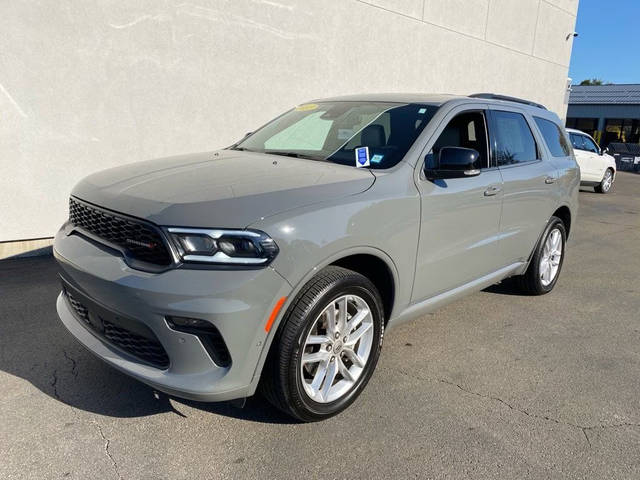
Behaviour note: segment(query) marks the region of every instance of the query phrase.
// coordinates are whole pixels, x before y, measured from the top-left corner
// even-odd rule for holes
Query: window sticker
[[[384,155],[380,154],[376,154],[370,159],[370,163],[375,164],[377,164],[381,162],[384,157]]]
[[[363,167],[370,167],[369,152],[368,147],[360,147],[355,149],[356,167],[360,168]]]
[[[423,114],[427,112],[425,111],[428,109],[424,108],[420,108],[418,112],[419,114]]]
[[[314,110],[318,108],[318,105],[316,104],[302,104],[304,105],[300,105],[295,108],[296,111],[309,111]]]

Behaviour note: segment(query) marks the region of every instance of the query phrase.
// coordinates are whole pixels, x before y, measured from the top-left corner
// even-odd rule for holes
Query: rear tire
[[[564,224],[560,218],[552,216],[535,250],[528,268],[524,275],[515,277],[516,282],[521,291],[526,294],[533,295],[542,295],[550,292],[554,287],[559,277],[564,259],[566,240],[566,229]]]
[[[599,185],[595,186],[594,188],[596,192],[604,194],[608,193],[613,189],[614,176],[613,169],[609,168],[605,171],[605,173],[602,180]]]
[[[366,386],[377,364],[382,344],[384,324],[383,304],[379,293],[371,281],[359,273],[331,265],[320,272],[307,283],[293,301],[274,339],[261,379],[260,388],[263,394],[275,407],[304,422],[320,421],[337,414],[346,409],[358,396]]]

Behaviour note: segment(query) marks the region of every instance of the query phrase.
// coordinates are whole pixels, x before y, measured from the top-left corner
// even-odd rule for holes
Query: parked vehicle
[[[72,190],[69,219],[55,237],[54,253],[61,267],[62,291],[56,306],[62,322],[81,343],[109,364],[159,390],[194,400],[219,401],[248,397],[259,388],[274,405],[302,421],[318,421],[344,410],[363,391],[379,359],[385,330],[509,277],[515,277],[524,293],[538,295],[551,291],[557,283],[578,203],[579,170],[559,118],[538,104],[485,93],[468,97],[390,94],[353,96],[318,100],[293,108],[227,149],[122,166],[88,176]]]
[[[618,171],[625,171],[640,172],[640,144],[613,142],[607,146],[607,153],[614,157]]]
[[[572,129],[567,129],[573,146],[575,151],[575,157],[580,167],[581,177],[581,185],[594,187],[595,191],[599,193],[606,193],[610,192],[615,180],[616,170],[616,163],[614,157],[603,151],[600,148],[593,138],[587,134],[581,131]]]

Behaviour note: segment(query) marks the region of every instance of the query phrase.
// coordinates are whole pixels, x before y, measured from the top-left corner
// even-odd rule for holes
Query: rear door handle
[[[555,183],[556,179],[556,178],[549,176],[548,175],[545,179],[545,183],[547,184],[551,184]]]
[[[484,191],[484,196],[493,196],[497,194],[501,191],[501,188],[498,186],[492,185],[494,186],[490,186],[487,190]]]

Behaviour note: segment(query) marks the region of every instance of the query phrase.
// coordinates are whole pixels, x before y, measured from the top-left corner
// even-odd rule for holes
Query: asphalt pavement
[[[561,277],[553,293],[542,297],[521,296],[507,283],[487,289],[395,330],[386,337],[380,363],[369,385],[354,405],[341,415],[319,424],[298,424],[273,409],[261,398],[251,398],[243,410],[228,404],[203,404],[170,398],[110,368],[82,348],[58,321],[54,305],[59,289],[52,257],[0,261],[0,479],[50,479],[361,478],[488,478],[511,479],[545,478],[640,478],[640,175],[620,172],[613,193],[604,196],[586,188],[581,191],[579,216],[572,232]]]

